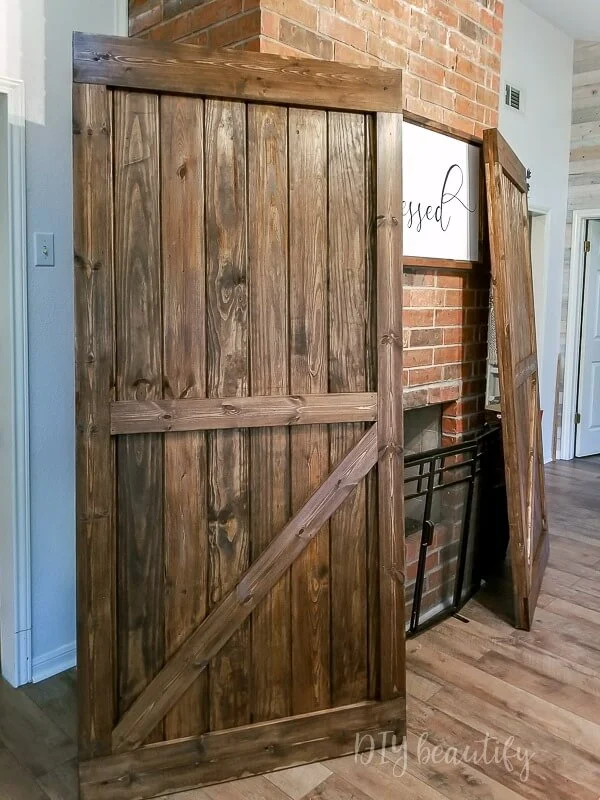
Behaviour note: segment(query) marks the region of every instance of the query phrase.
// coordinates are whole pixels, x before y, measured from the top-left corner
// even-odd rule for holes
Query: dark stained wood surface
[[[208,397],[227,398],[226,403],[237,402],[249,392],[246,146],[246,106],[242,103],[206,99],[206,159],[207,269],[207,336],[209,344],[207,359]],[[209,436],[208,500],[210,563],[210,608],[214,608],[234,586],[250,563],[248,473],[249,444],[247,431],[216,431]],[[217,730],[250,723],[250,623],[246,621],[210,663],[210,730]]]
[[[310,397],[328,392],[327,215],[327,116],[325,111],[289,109],[290,219],[290,391]],[[294,564],[291,571],[292,654],[292,714],[301,714],[330,706],[330,630],[329,527],[327,523]],[[291,432],[290,448],[292,513],[296,512],[327,476],[329,469],[329,439],[327,425],[312,425]],[[329,395],[339,414],[346,396]]]
[[[366,176],[365,118],[361,116],[331,112],[329,116],[329,387],[334,392],[360,392],[366,390],[367,372],[366,344],[368,329],[365,311],[367,278],[365,258],[367,235],[366,204]],[[362,483],[330,521],[331,593],[332,700],[335,705],[357,702],[366,698],[367,691],[366,502],[366,486]],[[363,427],[356,425],[333,425],[330,430],[330,460],[335,465],[360,440]]]
[[[77,526],[77,604],[80,726],[79,747],[83,759],[110,753],[110,738],[117,711],[113,681],[115,653],[113,643],[116,632],[115,587],[116,539],[114,477],[114,445],[110,439],[109,403],[113,396],[114,335],[113,330],[113,284],[112,113],[110,93],[103,87],[74,86],[73,97],[74,157],[75,161],[74,246],[76,337],[76,373],[77,487],[76,504]]]
[[[202,99],[162,95],[160,103],[162,243],[163,351],[163,389],[165,397],[174,399],[204,397],[206,393],[205,292],[204,182],[203,145],[204,110]],[[206,615],[208,598],[208,550],[206,492],[206,442],[203,433],[178,433],[164,439],[164,516],[165,609],[164,614],[165,658],[170,658]],[[208,729],[208,680],[204,673],[165,717],[165,739],[171,739],[201,733]]]
[[[402,399],[396,388],[402,383],[402,272],[399,268],[402,258],[402,188],[397,176],[401,173],[402,116],[397,114],[377,114],[377,152],[379,156],[377,179],[377,289],[378,347],[378,439],[379,461],[378,477],[379,495],[380,629],[380,697],[385,700],[404,695],[406,678],[405,657],[404,581],[405,577],[403,452],[404,439]]]
[[[367,228],[366,265],[366,309],[367,313],[366,352],[366,389],[377,393],[378,378],[377,247],[377,116],[366,119],[365,138],[365,213]],[[380,656],[381,652],[380,629],[380,602],[379,503],[378,470],[372,470],[366,478],[367,528],[367,631],[368,699],[380,699]]]
[[[245,777],[277,768],[283,758],[297,765],[356,752],[356,736],[351,731],[363,731],[362,747],[381,747],[385,741],[391,742],[394,736],[400,742],[405,725],[404,703],[396,700],[383,703],[367,702],[205,735],[199,739],[195,738],[165,744],[161,749],[146,748],[122,755],[116,755],[83,764],[81,768],[82,800],[143,800],[174,789],[208,785],[230,777]],[[129,784],[131,775],[135,775],[135,787],[133,793]]]
[[[170,660],[120,721],[113,731],[113,753],[141,746],[146,735],[173,705],[224,644],[276,584],[325,523],[355,489],[377,462],[377,426],[374,425],[321,485],[297,514],[289,521],[244,574],[237,585],[209,615],[182,647]]]
[[[527,172],[525,167],[519,160],[517,156],[499,132],[495,131],[493,135],[487,133],[487,147],[492,147],[495,152],[496,161],[501,165],[504,172],[521,192],[526,194],[528,192],[527,177]],[[485,136],[483,141],[486,142]]]
[[[73,41],[74,82],[96,83],[127,88],[235,99],[360,111],[402,111],[402,83],[400,71],[375,67],[366,68],[306,58],[283,59],[277,56],[239,51],[213,51],[191,45],[159,43],[133,39],[75,33]]]
[[[248,109],[248,149],[249,171],[253,178],[252,199],[249,203],[249,283],[251,387],[252,395],[289,395],[288,352],[289,348],[288,331],[288,193],[287,110],[281,107],[250,105]],[[251,666],[252,698],[252,720],[258,722],[289,715],[291,711],[291,643],[290,576],[286,573],[252,615],[252,659]],[[290,486],[289,435],[286,429],[274,428],[250,431],[250,491],[251,561],[255,561],[290,517]]]
[[[137,401],[123,401],[111,404],[111,434],[118,435],[136,433],[166,432],[309,425],[339,422],[364,422],[375,421],[377,401],[375,393],[361,392],[350,392],[339,394],[300,394],[281,396],[226,397],[225,399]]]
[[[531,629],[542,580],[548,559],[549,541],[545,499],[543,460],[532,271],[525,169],[496,130],[489,130],[484,134],[484,155],[486,174],[492,272],[494,288],[505,466],[510,534],[510,548],[516,623],[519,628]]]
[[[115,119],[115,277],[117,366],[116,371],[116,399],[156,400],[162,397],[162,349],[159,335],[162,323],[161,300],[161,230],[159,164],[159,95],[119,92],[114,97]],[[119,710],[122,714],[139,695],[162,666],[165,658],[164,641],[163,442],[159,434],[124,436],[117,444],[118,478],[118,542],[117,629]],[[151,738],[162,739],[162,723]]]
[[[107,452],[111,489],[91,512],[101,551],[80,533],[80,575],[98,585],[81,589],[80,637],[92,662],[81,671],[94,681],[84,693],[81,752],[86,759],[149,748],[148,784],[137,773],[101,789],[128,797],[215,780],[342,752],[358,731],[321,736],[341,706],[374,701],[365,714],[378,731],[383,689],[403,708],[403,684],[393,676],[405,657],[396,630],[383,642],[381,594],[394,599],[399,570],[393,541],[379,541],[379,517],[385,537],[397,526],[392,486],[399,476],[385,455],[394,448],[397,415],[401,413],[401,382],[394,379],[394,354],[383,370],[396,395],[383,412],[386,445],[380,451],[384,481],[377,480],[377,431],[366,427],[377,418],[378,342],[386,352],[401,315],[387,305],[378,325],[377,286],[398,294],[402,273],[396,232],[377,229],[377,195],[393,213],[399,190],[399,153],[376,142],[377,115],[318,108],[313,94],[294,104],[299,87],[289,75],[299,62],[271,57],[268,63],[237,52],[231,55],[238,81],[231,99],[193,95],[189,85],[171,93],[155,79],[150,92],[112,87],[82,90],[97,107],[87,112],[86,145],[76,141],[76,190],[91,193],[96,158],[105,159],[107,193],[80,203],[79,237],[90,253],[101,245],[78,287],[78,334],[102,330],[100,372],[91,345],[77,359],[93,377],[86,402],[89,438],[81,452],[95,471],[77,470],[87,504],[101,471],[97,454]],[[212,57],[198,49],[120,42],[129,55],[125,73],[185,77],[187,67],[206,81],[230,56],[219,54],[210,69],[195,62]],[[259,63],[264,87],[291,82],[285,99],[254,105],[243,91],[256,82]],[[190,738],[200,747],[206,735],[223,756],[194,768],[184,750],[170,745]],[[282,721],[292,743],[272,752],[263,725]],[[333,92],[332,75],[354,75],[354,69],[311,62],[306,75],[321,71]],[[84,702],[90,691],[109,700],[101,712]],[[105,247],[114,247],[114,270],[102,271]],[[227,753],[229,741],[248,741],[237,756]],[[110,109],[114,116],[112,141],[94,140],[96,127],[110,140]],[[184,759],[161,771],[171,753]],[[104,642],[108,657],[96,656],[96,642]],[[366,69],[360,91],[365,92],[373,75]],[[103,563],[92,570],[89,560],[92,551]],[[106,293],[90,297],[96,283]],[[378,164],[380,148],[389,166]],[[349,713],[348,725],[363,718]]]

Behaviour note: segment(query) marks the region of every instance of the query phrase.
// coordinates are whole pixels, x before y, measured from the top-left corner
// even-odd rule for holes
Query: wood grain
[[[227,778],[245,777],[279,767],[281,763],[302,764],[355,752],[356,742],[354,731],[363,731],[362,748],[368,747],[371,742],[377,747],[394,735],[401,741],[405,728],[404,704],[397,700],[385,703],[367,702],[305,715],[217,732],[166,744],[160,748],[143,748],[134,752],[99,759],[81,765],[81,800],[143,800],[161,793],[207,785]],[[134,789],[131,783],[134,776]]]
[[[402,330],[402,205],[401,168],[402,116],[397,114],[377,114],[377,150],[379,157],[377,177],[377,307],[378,329],[378,442],[379,458],[378,475],[379,497],[380,625],[380,696],[384,701],[403,695],[406,689],[404,595],[405,567],[403,454],[403,419],[402,396],[396,389],[402,382],[403,343]]]
[[[366,390],[367,366],[365,347],[367,338],[366,311],[367,272],[365,259],[367,226],[365,215],[365,120],[363,116],[333,112],[328,115],[329,133],[329,387],[332,392],[360,392]],[[367,643],[366,628],[367,608],[366,585],[366,487],[361,484],[330,522],[331,551],[332,701],[334,705],[361,701],[367,697]],[[330,430],[330,460],[334,465],[355,445],[362,435],[362,425],[333,425]]]
[[[114,37],[75,33],[73,41],[74,82],[107,84],[132,89],[140,89],[273,103],[289,103],[293,105],[369,111],[402,111],[402,74],[400,70],[372,67],[366,68],[306,58],[283,59],[276,56],[238,51],[213,51],[189,45],[161,43]]]
[[[112,106],[110,93],[103,87],[75,86],[73,92],[74,204],[74,246],[76,338],[76,427],[77,605],[79,684],[79,747],[83,759],[110,753],[110,738],[117,711],[113,677],[115,667],[113,643],[116,631],[115,586],[116,544],[114,477],[115,450],[110,438],[109,404],[113,396],[114,327],[113,312],[113,262],[112,147]]]
[[[291,565],[323,526],[356,488],[377,462],[377,426],[374,425],[340,463],[297,514],[289,521],[248,569],[236,586],[207,617],[195,632],[169,661],[119,722],[112,733],[113,753],[138,748],[146,736],[228,640],[287,571]]]
[[[394,234],[377,231],[377,186],[392,214],[399,186],[392,181],[400,155],[400,142],[380,147],[375,135],[376,115],[363,109],[400,108],[400,73],[242,53],[209,53],[198,48],[76,35],[75,80],[100,84],[79,91],[102,102],[80,126],[84,176],[74,181],[87,196],[76,210],[76,233],[83,244],[77,302],[78,333],[87,344],[77,357],[86,396],[81,430],[87,438],[78,458],[91,520],[80,558],[82,675],[93,682],[83,689],[82,753],[91,794],[131,798],[193,785],[346,752],[364,718],[375,730],[391,707],[381,701],[381,688],[388,689],[397,713],[404,705],[401,681],[381,677],[398,669],[398,630],[382,644],[382,599],[397,596],[383,584],[397,573],[396,551],[379,541],[378,495],[396,501],[392,488],[402,470],[386,460],[384,484],[373,469],[378,459],[376,420],[379,340],[394,398],[384,408],[383,456],[395,447],[401,385],[394,377],[395,356],[389,346],[401,312],[386,298],[385,327],[377,330],[377,289],[401,287],[401,269],[392,275],[389,264],[400,254]],[[146,778],[136,768],[105,784],[92,778],[97,758],[116,752],[128,759],[140,748],[150,753]],[[322,712],[369,701],[367,712],[341,714],[350,727],[329,737],[339,716]],[[208,740],[223,751],[220,759],[198,755]],[[60,791],[65,775],[48,775],[48,792]],[[279,731],[292,732],[289,746],[272,748]],[[327,791],[332,797],[348,788],[340,776]],[[101,364],[95,364],[95,331],[101,331]],[[226,748],[240,742],[244,758]],[[94,198],[96,174],[105,181]],[[107,482],[95,499],[96,480]],[[386,271],[379,287],[377,264]],[[384,524],[396,528],[394,512]],[[94,708],[98,694],[109,701]]]
[[[246,109],[243,103],[206,100],[206,148],[207,278],[208,394],[211,398],[228,398],[223,404],[228,406],[248,394],[249,384],[247,246]],[[210,541],[210,608],[215,607],[234,586],[249,564],[249,522],[248,471],[249,445],[247,431],[217,431],[209,436],[209,482],[208,505]],[[210,729],[217,730],[250,723],[250,624],[246,621],[210,663]]]
[[[159,177],[159,108],[157,95],[117,92],[115,96],[115,260],[116,342],[118,356],[116,374],[116,399],[160,399],[162,395],[160,192]],[[164,663],[164,635],[163,450],[161,436],[133,435],[120,439],[117,446],[118,544],[117,629],[119,709],[121,714],[129,708]],[[151,738],[162,739],[162,730],[157,730]]]
[[[367,321],[366,353],[367,357],[367,389],[376,393],[378,382],[377,244],[377,127],[376,114],[366,119],[365,134],[365,216],[367,224],[366,259],[366,299]],[[378,517],[379,495],[378,482],[378,470],[372,470],[366,478],[367,528],[367,654],[368,676],[368,698],[374,700],[380,698],[380,665],[381,661],[380,620],[380,563]]]
[[[310,400],[328,390],[327,243],[327,116],[325,111],[289,109],[290,217],[290,391],[305,394]],[[330,707],[330,643],[329,526],[325,525],[291,568],[292,651],[292,713],[301,714]],[[290,441],[292,513],[296,512],[329,473],[329,437],[326,425],[312,425],[292,432]],[[338,395],[325,395],[338,415],[347,397]]]
[[[204,179],[203,102],[194,98],[163,95],[160,100],[161,183],[163,334],[163,388],[165,396],[172,399],[204,397],[206,393],[205,292]],[[178,433],[164,439],[164,461],[165,655],[167,660],[194,630],[208,612],[208,560],[206,490],[206,442],[203,433]],[[165,738],[172,739],[204,732],[208,727],[208,679],[203,674],[165,717]]]
[[[525,169],[496,130],[484,133],[484,157],[487,187],[487,201],[490,226],[490,248],[495,301],[505,466],[510,530],[510,548],[516,623],[519,628],[530,630],[549,553],[548,529],[546,516],[537,357],[531,257]]]
[[[111,434],[116,435],[136,433],[173,432],[312,425],[339,422],[375,422],[377,405],[376,394],[367,392],[350,392],[339,394],[302,394],[279,396],[274,395],[246,397],[228,396],[224,399],[137,401],[122,401],[111,404]]]
[[[251,389],[253,395],[287,395],[289,391],[288,356],[288,188],[287,109],[281,107],[250,105],[248,109],[248,149],[249,171],[253,178],[253,198],[249,205],[249,274]],[[252,720],[258,722],[289,715],[291,707],[291,628],[289,575],[284,575],[252,616]],[[250,494],[251,560],[257,559],[290,516],[289,433],[284,429],[274,428],[250,432]]]

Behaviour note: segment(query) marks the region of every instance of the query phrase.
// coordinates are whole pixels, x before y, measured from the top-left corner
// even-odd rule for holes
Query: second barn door
[[[77,295],[79,656],[81,785],[86,800],[131,800],[352,752],[357,732],[379,737],[403,731],[405,714],[401,280],[401,94],[399,73],[236,53],[209,53],[194,47],[79,36],[75,40],[75,187]]]
[[[546,510],[544,468],[541,433],[541,421],[531,254],[528,211],[526,170],[497,130],[487,130],[484,135],[484,150],[490,231],[490,243],[499,366],[503,440],[510,534],[510,550],[516,621],[518,628],[530,630],[549,554],[549,539]]]

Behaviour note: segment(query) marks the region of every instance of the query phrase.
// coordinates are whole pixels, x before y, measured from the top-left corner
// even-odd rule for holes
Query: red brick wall
[[[408,409],[434,403],[444,403],[442,423],[443,444],[453,444],[465,434],[482,426],[483,420],[487,347],[487,326],[489,307],[489,280],[485,270],[452,274],[430,271],[406,269],[404,284],[404,366],[405,404]]]
[[[130,0],[130,34],[169,41],[185,41],[215,48],[237,46],[286,55],[303,55],[362,64],[375,64],[403,68],[405,75],[405,105],[407,110],[478,136],[485,127],[497,124],[504,0],[339,0]]]
[[[231,47],[241,47],[254,50],[260,50],[261,17],[260,0],[129,0],[129,35],[164,41],[176,41],[205,46],[215,49]]]
[[[343,0],[262,0],[261,50],[288,55],[308,54],[316,57],[356,63],[401,67],[405,74],[405,108],[410,111],[470,133],[480,134],[484,127],[497,124],[504,0]]]

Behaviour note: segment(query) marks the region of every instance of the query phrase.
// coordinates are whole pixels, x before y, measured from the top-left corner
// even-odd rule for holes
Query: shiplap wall
[[[575,45],[574,58],[573,93],[571,149],[569,177],[569,191],[561,327],[561,351],[564,357],[565,351],[569,288],[570,280],[573,211],[600,208],[600,43],[577,41]]]

